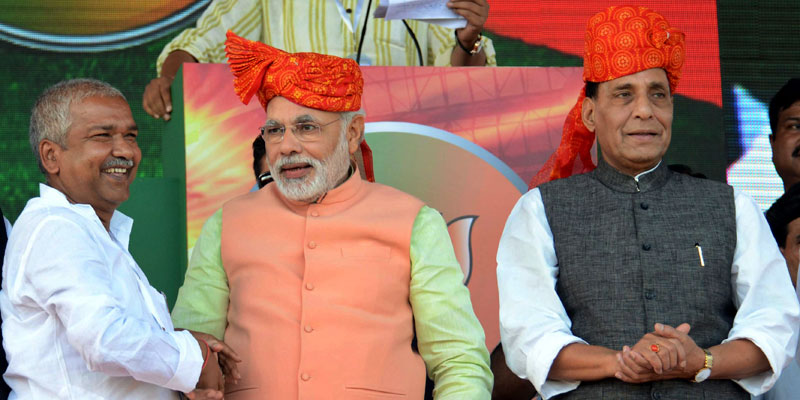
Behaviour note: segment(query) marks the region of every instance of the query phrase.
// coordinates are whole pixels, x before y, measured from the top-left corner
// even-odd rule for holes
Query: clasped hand
[[[704,359],[704,352],[689,335],[690,327],[687,323],[682,324],[675,328],[671,326],[657,323],[654,327],[654,331],[646,334],[632,347],[626,346],[616,354],[617,363],[615,377],[625,382],[636,383],[681,378],[690,380],[703,364],[697,365],[697,359]]]
[[[204,333],[191,331],[191,333],[199,342],[204,341],[208,343],[210,354],[207,354],[208,360],[201,373],[195,390],[185,395],[189,400],[199,400],[208,399],[221,400],[223,397],[225,382],[237,383],[241,376],[238,369],[238,363],[242,361],[236,352],[226,344],[213,336]]]

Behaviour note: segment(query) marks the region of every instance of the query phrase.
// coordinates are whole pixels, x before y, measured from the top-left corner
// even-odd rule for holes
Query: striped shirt
[[[248,39],[262,42],[289,52],[313,52],[355,58],[366,13],[366,0],[360,16],[353,12],[345,13],[354,28],[352,33],[337,8],[337,0],[214,0],[198,20],[196,27],[187,29],[174,38],[162,51],[157,60],[157,70],[159,74],[166,58],[172,51],[181,50],[191,53],[200,63],[225,63],[224,40],[228,28],[240,36]],[[366,34],[363,41],[361,61],[363,65],[402,66],[420,65],[415,44],[401,21],[391,21],[370,17]],[[420,46],[424,65],[449,66],[452,51],[456,45],[455,36],[452,29],[408,19],[408,24],[415,34]],[[496,56],[491,40],[483,36],[483,47],[489,66],[496,66]],[[355,10],[358,0],[341,0],[345,9]],[[369,13],[374,13],[375,3]]]

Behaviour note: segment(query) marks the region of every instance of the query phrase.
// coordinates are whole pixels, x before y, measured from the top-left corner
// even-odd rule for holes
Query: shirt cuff
[[[580,381],[571,381],[549,380],[547,378],[553,362],[562,349],[568,345],[574,343],[579,343],[588,344],[580,338],[561,332],[555,332],[547,336],[547,340],[538,344],[527,358],[526,373],[538,392],[544,399],[548,399],[554,396],[574,390],[579,386]]]
[[[787,360],[792,360],[785,354],[781,354],[780,350],[782,346],[775,342],[770,335],[760,331],[751,329],[738,330],[731,331],[731,335],[721,343],[726,343],[735,340],[748,340],[755,344],[765,355],[770,365],[770,370],[743,379],[733,380],[752,395],[759,395],[769,390],[775,383],[780,375],[780,373],[787,364]]]
[[[199,379],[204,360],[203,361],[202,351],[198,345],[197,340],[193,337],[189,331],[176,331],[171,333],[177,345],[180,355],[179,362],[174,375],[164,386],[170,389],[186,393],[194,390]]]

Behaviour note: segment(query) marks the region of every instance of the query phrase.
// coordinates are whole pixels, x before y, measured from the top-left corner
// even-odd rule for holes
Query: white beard
[[[346,132],[342,132],[337,146],[332,154],[322,160],[300,155],[292,155],[278,159],[275,164],[268,166],[279,191],[287,198],[295,201],[312,202],[319,198],[324,194],[338,185],[348,171],[349,165],[349,147],[345,136]],[[279,173],[284,165],[295,163],[308,163],[313,169],[313,177],[308,174],[300,178],[286,178]]]

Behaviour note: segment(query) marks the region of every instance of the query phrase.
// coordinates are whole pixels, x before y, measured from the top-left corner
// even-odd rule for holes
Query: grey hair
[[[40,142],[45,139],[52,141],[65,148],[66,146],[67,133],[72,123],[70,109],[71,105],[93,96],[112,97],[118,97],[127,101],[120,91],[107,83],[93,79],[82,78],[62,81],[48,88],[44,92],[37,100],[31,112],[29,135],[30,144],[40,170],[45,173],[38,147]]]
[[[349,125],[355,117],[359,115],[364,116],[366,115],[364,109],[362,108],[357,111],[353,111],[341,112],[339,114],[342,121],[342,134],[345,134]],[[363,136],[362,139],[363,141]]]

